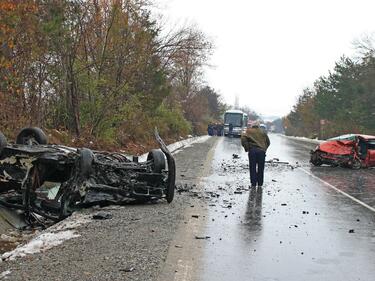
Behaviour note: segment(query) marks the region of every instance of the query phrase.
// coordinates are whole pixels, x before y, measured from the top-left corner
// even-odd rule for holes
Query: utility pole
[[[235,109],[239,109],[239,97],[237,93],[235,96],[234,110]]]

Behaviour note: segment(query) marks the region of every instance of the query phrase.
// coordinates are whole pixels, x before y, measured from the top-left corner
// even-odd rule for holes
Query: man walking
[[[262,188],[264,177],[264,171],[266,151],[270,145],[270,141],[268,136],[266,132],[259,127],[259,123],[256,123],[252,125],[252,127],[247,129],[245,133],[241,135],[241,143],[244,148],[247,153],[248,151],[249,159],[250,175],[251,187],[256,187],[257,185]]]

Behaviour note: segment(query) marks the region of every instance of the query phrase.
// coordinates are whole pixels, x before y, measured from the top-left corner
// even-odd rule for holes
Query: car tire
[[[356,159],[354,159],[352,164],[351,167],[352,169],[357,170],[361,169],[362,165],[360,160]]]
[[[48,139],[46,134],[39,128],[35,127],[26,127],[28,128],[23,128],[17,136],[16,140],[16,144],[23,144],[25,145],[30,144],[34,144],[45,145],[48,143]]]
[[[147,161],[153,160],[152,161],[152,171],[155,173],[160,173],[165,169],[166,165],[164,154],[162,151],[156,149],[152,149],[149,153],[147,157]]]
[[[168,158],[168,168],[169,172],[168,183],[166,193],[166,199],[168,203],[171,203],[173,200],[175,191],[175,187],[176,169],[175,162],[173,158],[171,157]]]
[[[92,151],[90,149],[84,148],[79,150],[80,160],[79,159],[80,170],[81,176],[86,179],[90,177],[90,175],[92,172],[92,164],[94,159],[94,155]]]
[[[317,152],[313,152],[311,156],[310,162],[315,166],[321,166],[322,164],[322,162]]]
[[[2,149],[7,146],[7,141],[5,136],[0,132],[0,154],[2,150]]]

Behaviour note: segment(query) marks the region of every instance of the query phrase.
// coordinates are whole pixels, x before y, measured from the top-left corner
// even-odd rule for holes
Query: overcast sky
[[[215,50],[210,62],[214,67],[206,70],[206,82],[220,93],[228,104],[234,104],[235,96],[238,95],[240,105],[246,105],[261,114],[282,116],[288,114],[302,90],[313,83],[319,76],[327,74],[334,64],[343,54],[353,56],[353,41],[373,32],[375,28],[374,14],[375,8],[375,1],[360,0],[232,0],[155,0],[170,25],[194,24],[211,38],[215,45]]]

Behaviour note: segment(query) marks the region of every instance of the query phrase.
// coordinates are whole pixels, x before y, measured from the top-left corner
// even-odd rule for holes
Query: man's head
[[[260,122],[258,121],[254,121],[251,126],[253,128],[259,128]]]

